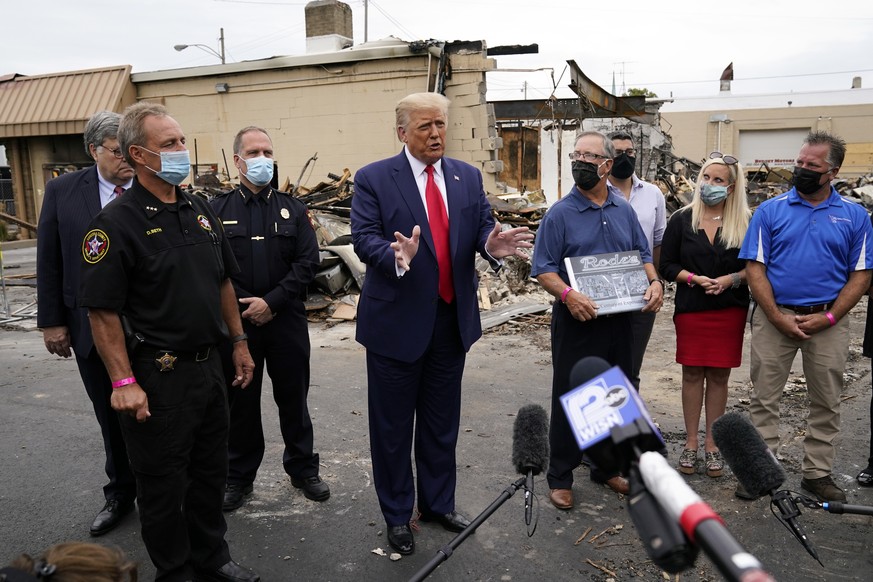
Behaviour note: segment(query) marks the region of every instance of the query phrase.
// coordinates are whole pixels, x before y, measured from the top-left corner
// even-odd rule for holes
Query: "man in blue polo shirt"
[[[533,258],[532,272],[544,289],[556,298],[552,311],[552,354],[553,364],[552,407],[549,440],[550,444],[550,460],[547,478],[550,488],[550,501],[559,509],[571,509],[573,505],[573,471],[583,458],[562,408],[560,397],[570,389],[570,371],[577,361],[586,356],[597,356],[620,368],[630,378],[633,372],[633,333],[630,313],[622,313],[598,317],[595,299],[572,289],[563,258],[615,252],[639,250],[650,284],[644,295],[647,303],[642,311],[657,312],[663,303],[663,286],[654,267],[648,243],[633,208],[620,194],[611,192],[607,186],[607,177],[611,171],[615,150],[613,143],[599,132],[589,131],[579,135],[572,153],[574,185],[569,194],[550,207],[538,230]],[[603,474],[592,465],[591,478],[621,493],[628,493],[628,481],[620,475]]]
[[[797,350],[801,351],[809,395],[808,429],[805,436],[801,487],[824,501],[846,501],[845,494],[831,477],[835,453],[834,442],[840,427],[840,396],[848,353],[849,321],[845,316],[870,287],[873,258],[873,229],[865,209],[842,198],[831,185],[844,159],[846,148],[844,141],[825,132],[812,132],[805,139],[795,164],[794,187],[785,194],[762,203],[753,216],[739,256],[748,260],[746,271],[751,292],[759,306],[752,320],[751,377],[754,386],[750,408],[752,421],[774,454],[779,443],[779,407],[781,395]],[[742,488],[738,488],[737,496],[748,498]]]

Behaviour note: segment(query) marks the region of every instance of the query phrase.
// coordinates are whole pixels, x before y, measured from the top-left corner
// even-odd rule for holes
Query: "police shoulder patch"
[[[99,262],[106,254],[109,248],[110,243],[108,235],[103,231],[99,229],[93,229],[85,235],[83,240],[82,249],[83,256],[86,262],[93,264]]]

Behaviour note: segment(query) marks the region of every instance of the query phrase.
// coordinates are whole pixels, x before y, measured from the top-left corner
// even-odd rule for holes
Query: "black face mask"
[[[826,172],[818,172],[805,168],[795,167],[793,174],[793,185],[800,194],[806,195],[810,195],[822,188],[821,179]]]
[[[614,163],[611,171],[611,175],[618,179],[623,180],[632,176],[635,169],[635,157],[628,156],[627,154],[622,154],[614,158]]]
[[[600,182],[601,178],[599,175],[599,166],[590,162],[578,161],[574,161],[572,165],[572,173],[574,181],[578,188],[588,191],[594,188]]]

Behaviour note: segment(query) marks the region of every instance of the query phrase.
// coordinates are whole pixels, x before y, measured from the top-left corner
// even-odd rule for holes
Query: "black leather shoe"
[[[435,522],[439,524],[445,529],[449,531],[459,533],[465,529],[470,525],[470,521],[464,516],[456,511],[450,513],[441,515],[437,514],[422,513],[419,519],[424,522]]]
[[[856,479],[859,485],[866,487],[873,487],[873,467],[869,466],[857,475]]]
[[[110,531],[119,525],[124,516],[131,512],[134,507],[134,502],[115,499],[112,499],[107,501],[103,508],[96,516],[90,528],[90,534],[93,536],[100,536]]]
[[[408,525],[402,525],[398,526],[387,526],[387,538],[390,546],[399,553],[403,555],[411,555],[414,551],[414,537]]]
[[[242,506],[245,502],[244,497],[252,493],[253,489],[252,484],[245,485],[239,484],[228,484],[224,496],[222,508],[225,512],[234,510]]]
[[[212,572],[199,572],[195,577],[195,582],[260,582],[260,576],[243,567],[232,560]]]
[[[299,478],[291,477],[291,482],[294,487],[302,490],[305,497],[311,500],[321,502],[327,500],[330,496],[330,490],[328,485],[317,475],[313,476]]]

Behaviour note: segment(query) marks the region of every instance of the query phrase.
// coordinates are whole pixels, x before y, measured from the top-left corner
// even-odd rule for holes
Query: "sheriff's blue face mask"
[[[245,174],[246,178],[255,186],[265,186],[272,180],[274,167],[273,160],[262,156],[241,160],[246,163],[247,171]]]
[[[161,160],[161,167],[160,171],[156,171],[148,166],[144,166],[154,172],[156,176],[173,185],[179,185],[186,179],[190,171],[190,158],[188,150],[154,152],[141,146],[144,150],[156,155],[159,155]]]

